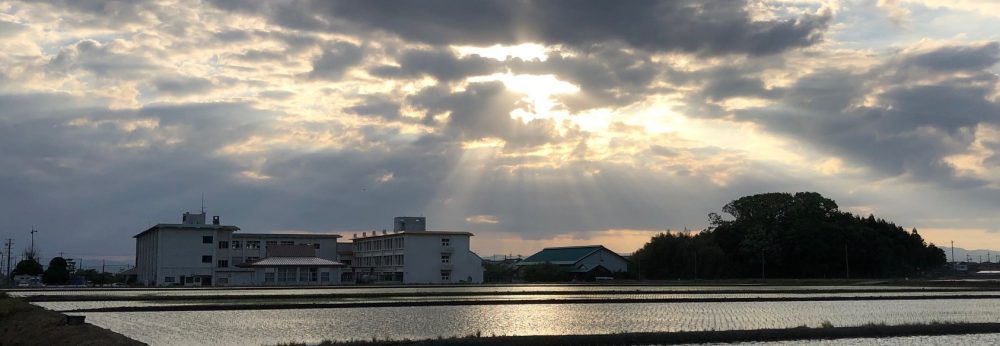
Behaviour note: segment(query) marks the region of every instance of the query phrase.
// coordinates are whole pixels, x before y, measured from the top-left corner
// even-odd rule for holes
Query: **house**
[[[616,273],[627,272],[629,261],[620,255],[600,245],[590,245],[588,246],[554,247],[547,248],[520,261],[515,265],[520,269],[528,266],[549,263],[565,268],[575,280],[591,280],[602,277],[611,277]]]
[[[483,279],[482,259],[470,250],[470,240],[473,234],[468,232],[436,231],[427,231],[425,217],[395,217],[393,232],[364,232],[359,238],[356,233],[353,242],[352,260],[350,270],[354,279],[360,283],[376,282],[381,283],[429,284],[471,283],[481,283]]]
[[[172,285],[197,286],[263,285],[270,268],[277,275],[277,268],[288,268],[288,265],[264,266],[254,267],[241,264],[254,263],[268,256],[268,250],[275,247],[299,245],[311,247],[314,252],[307,257],[316,257],[317,261],[306,264],[300,261],[291,263],[297,274],[300,268],[317,268],[317,274],[326,271],[333,273],[332,269],[338,267],[328,262],[337,262],[337,240],[341,236],[333,234],[239,234],[240,228],[232,225],[222,225],[218,216],[214,216],[211,224],[206,223],[206,213],[184,213],[180,224],[157,224],[134,236],[136,240],[136,282],[141,285],[152,286],[168,286]],[[338,270],[329,283],[340,283],[340,274]],[[296,280],[283,282],[313,283]]]

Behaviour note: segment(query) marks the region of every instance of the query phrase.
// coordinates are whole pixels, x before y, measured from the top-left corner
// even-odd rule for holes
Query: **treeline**
[[[928,245],[915,229],[908,231],[888,221],[871,216],[863,217],[840,211],[834,201],[812,192],[800,192],[793,195],[786,193],[770,193],[744,197],[731,202],[722,208],[726,218],[714,213],[709,215],[711,226],[696,234],[667,232],[655,236],[633,255],[633,264],[642,277],[649,279],[783,278],[901,277],[920,274],[941,266],[947,261],[944,252],[932,244]]]

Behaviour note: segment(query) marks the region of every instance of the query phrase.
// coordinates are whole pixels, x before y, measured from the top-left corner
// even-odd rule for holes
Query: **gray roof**
[[[307,233],[234,233],[233,238],[315,238],[334,238],[334,239],[342,237],[340,234]]]
[[[317,257],[268,257],[249,264],[253,267],[284,266],[314,266],[325,267],[344,266],[343,263],[332,261]]]
[[[202,230],[225,230],[234,232],[240,230],[240,228],[236,226],[226,225],[202,224],[164,224],[157,224],[134,236],[133,237],[135,238],[158,229],[179,229]]]
[[[361,236],[356,237],[358,238],[353,238],[353,240],[359,240],[391,236],[414,235],[462,235],[474,236],[474,234],[469,232],[453,231],[401,231],[399,232],[388,232],[385,234],[376,234]]]

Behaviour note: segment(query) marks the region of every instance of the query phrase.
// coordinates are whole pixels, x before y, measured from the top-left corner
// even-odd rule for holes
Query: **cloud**
[[[122,41],[113,41],[107,44],[103,44],[95,40],[85,39],[61,49],[58,54],[49,61],[46,67],[51,72],[62,74],[69,74],[78,70],[87,71],[98,76],[119,79],[127,79],[136,78],[146,75],[157,68],[151,61],[144,57],[125,52],[127,44]]]
[[[646,96],[663,92],[661,88],[651,87],[652,82],[657,81],[664,67],[654,63],[648,53],[630,51],[619,45],[609,44],[591,46],[585,49],[568,51],[564,53],[550,53],[544,61],[513,59],[505,62],[513,73],[542,75],[553,74],[558,78],[580,87],[580,93],[567,94],[557,97],[573,112],[594,108],[624,106],[640,100]]]
[[[474,224],[497,224],[501,221],[494,215],[487,215],[482,214],[478,215],[472,215],[465,218],[466,222]]]
[[[877,7],[883,10],[886,14],[891,22],[897,27],[904,28],[908,26],[911,14],[910,10],[900,4],[899,0],[878,0]]]
[[[339,80],[349,68],[361,62],[363,55],[363,50],[360,46],[347,42],[340,41],[331,43],[324,48],[322,53],[318,58],[313,61],[313,69],[308,73],[308,77],[312,79]]]
[[[396,120],[401,118],[401,103],[396,101],[391,100],[387,95],[369,95],[364,98],[362,102],[354,106],[344,109],[350,113],[366,116],[373,116],[382,118],[388,120]]]
[[[479,1],[474,3],[436,0],[411,3],[400,3],[392,1],[335,2],[317,1],[298,2],[280,6],[258,6],[226,1],[214,2],[222,8],[262,14],[277,24],[300,30],[331,31],[344,30],[343,23],[347,21],[364,29],[388,32],[407,40],[439,45],[473,45],[514,44],[530,42],[581,47],[611,41],[651,51],[674,51],[713,54],[739,54],[766,55],[815,44],[821,40],[831,18],[831,13],[803,14],[793,18],[775,19],[754,19],[748,11],[746,1],[635,1],[610,3],[601,1]]]
[[[173,95],[180,96],[201,93],[211,90],[214,86],[211,80],[195,77],[186,77],[174,76],[172,77],[158,77],[153,80],[153,85],[158,92]]]
[[[379,77],[392,78],[411,78],[426,75],[432,76],[439,81],[446,82],[458,81],[470,76],[487,75],[497,71],[501,65],[498,61],[481,57],[477,55],[472,55],[459,58],[451,50],[440,48],[431,50],[417,49],[404,51],[397,59],[398,66],[385,65],[372,68],[369,73]]]
[[[426,88],[408,99],[411,104],[426,111],[428,116],[444,113],[448,115],[447,130],[465,140],[472,140],[492,138],[503,139],[510,147],[535,146],[555,140],[558,135],[554,131],[554,125],[550,120],[536,119],[526,123],[511,117],[510,113],[517,108],[522,95],[508,91],[501,82],[470,83],[465,90],[453,93],[440,86]]]
[[[986,183],[976,178],[958,176],[954,167],[945,161],[946,156],[967,152],[974,141],[977,124],[1000,124],[1000,106],[992,98],[999,78],[984,69],[998,62],[995,44],[982,45],[941,47],[930,51],[911,52],[889,59],[887,63],[862,73],[840,70],[826,70],[804,76],[787,89],[781,104],[735,112],[738,118],[763,125],[769,130],[811,144],[815,149],[858,162],[886,177],[907,176],[918,181],[931,182],[954,187],[980,186]],[[909,69],[913,66],[921,67],[919,74]],[[959,69],[972,74],[952,74]]]

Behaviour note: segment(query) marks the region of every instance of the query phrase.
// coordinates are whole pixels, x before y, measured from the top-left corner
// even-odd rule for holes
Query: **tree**
[[[22,275],[40,275],[44,273],[42,265],[33,259],[25,259],[18,262],[15,268],[12,273],[13,276]]]
[[[766,272],[766,277],[805,278],[846,277],[849,263],[850,277],[879,277],[908,276],[927,272],[943,265],[945,261],[944,252],[932,244],[928,245],[915,229],[908,231],[883,219],[877,219],[872,215],[863,217],[840,211],[836,202],[815,192],[769,193],[742,197],[725,205],[722,209],[728,218],[715,213],[709,213],[710,227],[696,235],[664,233],[656,235],[634,255],[634,261],[644,277],[655,279],[743,277],[759,277]]]
[[[42,277],[43,282],[48,285],[64,285],[69,283],[70,274],[68,270],[68,265],[65,259],[61,257],[55,257],[50,262]]]

